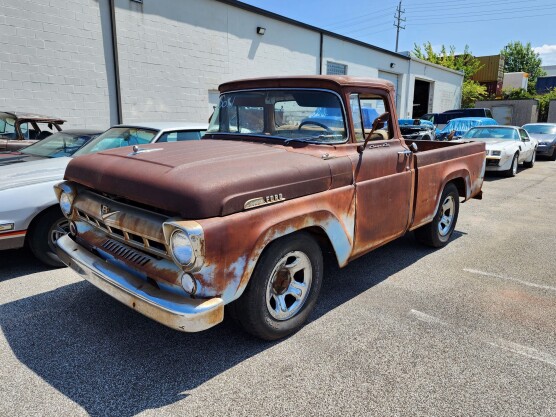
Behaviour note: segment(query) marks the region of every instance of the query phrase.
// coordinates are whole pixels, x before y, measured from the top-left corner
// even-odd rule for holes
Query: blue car
[[[303,119],[301,123],[304,124],[314,124],[329,129],[334,129],[332,128],[340,129],[344,128],[344,120],[341,108],[337,107],[319,107],[307,118]],[[363,122],[365,129],[370,129],[374,120],[380,115],[376,109],[368,107],[362,107]]]
[[[446,140],[458,139],[466,133],[470,128],[478,126],[487,126],[498,125],[495,119],[484,117],[462,117],[450,120],[446,126],[439,132],[437,132],[437,140],[441,141]]]

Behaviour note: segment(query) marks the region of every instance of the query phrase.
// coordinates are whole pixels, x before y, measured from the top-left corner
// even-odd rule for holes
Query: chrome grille
[[[110,239],[107,239],[102,245],[103,248],[112,254],[120,258],[122,258],[134,263],[140,266],[146,265],[150,260],[150,258],[120,243]]]
[[[79,219],[84,221],[106,233],[112,241],[118,241],[133,248],[138,249],[152,255],[169,259],[170,257],[167,251],[165,243],[158,238],[154,238],[151,236],[146,236],[137,231],[130,230],[120,227],[119,223],[107,220],[105,221],[101,218],[90,213],[98,211],[77,205],[74,212]],[[131,218],[134,216],[128,212],[127,218]],[[162,227],[162,220],[160,223],[160,231]],[[87,203],[93,200],[87,199]],[[131,223],[136,224],[136,222]]]

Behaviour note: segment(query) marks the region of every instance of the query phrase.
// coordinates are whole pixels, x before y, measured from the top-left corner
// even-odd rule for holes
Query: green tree
[[[547,122],[548,116],[549,105],[551,100],[556,100],[556,87],[547,93],[542,95],[538,95],[535,97],[539,102],[539,111],[538,122]]]
[[[486,99],[487,93],[486,88],[470,78],[483,67],[479,60],[475,58],[469,50],[469,47],[466,45],[462,54],[456,54],[454,45],[447,48],[442,45],[439,53],[435,52],[430,42],[423,43],[423,48],[415,43],[413,53],[418,58],[449,68],[464,72],[464,80],[462,88],[462,107],[473,107],[476,100]]]
[[[542,61],[538,53],[535,53],[529,42],[525,45],[518,41],[514,42],[511,42],[504,47],[500,53],[505,58],[504,67],[504,72],[525,72],[529,74],[528,81],[528,92],[534,95],[537,79],[538,77],[547,74],[541,69]]]
[[[462,107],[467,108],[474,107],[476,101],[481,100],[487,97],[487,91],[486,87],[473,80],[464,80],[462,87]]]

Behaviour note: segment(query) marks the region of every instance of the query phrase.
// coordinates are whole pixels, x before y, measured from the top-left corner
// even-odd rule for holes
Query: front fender
[[[242,294],[261,255],[271,242],[294,232],[315,227],[323,231],[331,243],[340,266],[347,263],[353,247],[353,241],[355,213],[355,195],[353,185],[300,198],[223,217],[200,220],[205,236],[205,263],[202,269],[194,275],[202,290],[201,297],[219,296],[227,303],[236,299]]]

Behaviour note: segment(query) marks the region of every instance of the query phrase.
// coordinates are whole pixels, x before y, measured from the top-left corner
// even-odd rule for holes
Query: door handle
[[[410,156],[412,153],[413,152],[409,150],[403,150],[405,151],[400,151],[399,150],[398,155]]]

